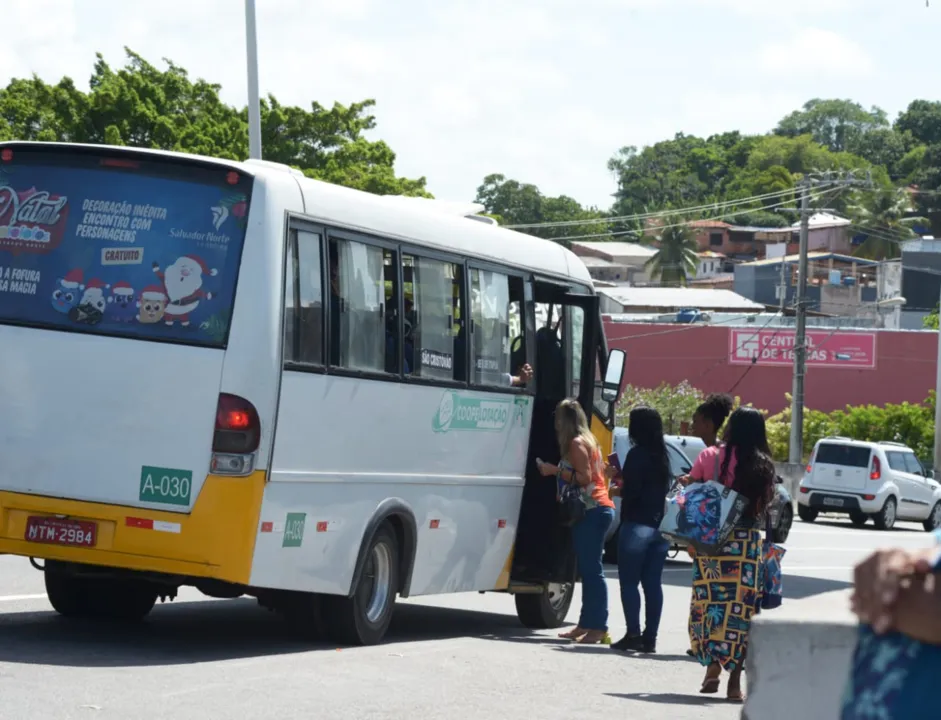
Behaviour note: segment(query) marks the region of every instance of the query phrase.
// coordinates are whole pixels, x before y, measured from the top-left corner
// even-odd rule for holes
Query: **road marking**
[[[785,575],[789,569],[798,569],[802,571],[831,571],[835,570],[840,571],[851,571],[855,568],[855,563],[841,566],[823,566],[803,565],[799,563],[794,563],[789,566],[783,568]],[[786,562],[786,559],[782,564]]]
[[[788,553],[809,551],[822,552],[847,552],[858,553],[861,555],[868,555],[880,548],[838,547],[808,547],[783,545]],[[929,544],[924,547],[929,548],[933,546]]]
[[[44,593],[40,594],[10,595],[0,596],[0,602],[13,602],[29,600],[46,599],[47,595]]]

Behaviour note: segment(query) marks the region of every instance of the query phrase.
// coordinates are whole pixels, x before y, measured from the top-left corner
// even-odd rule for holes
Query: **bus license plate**
[[[97,524],[92,522],[41,516],[31,516],[27,518],[25,539],[31,542],[69,546],[92,547],[96,546]]]
[[[844,499],[834,498],[824,498],[822,503],[826,506],[835,507],[843,507],[844,503]]]

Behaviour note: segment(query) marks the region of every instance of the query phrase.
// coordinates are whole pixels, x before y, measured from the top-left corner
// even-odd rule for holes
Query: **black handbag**
[[[581,494],[581,490],[576,483],[564,483],[560,478],[559,483],[560,487],[558,495],[559,513],[560,522],[566,527],[570,527],[576,524],[584,518],[586,511],[586,506]]]

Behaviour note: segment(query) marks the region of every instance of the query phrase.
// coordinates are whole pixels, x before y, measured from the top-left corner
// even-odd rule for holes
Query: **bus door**
[[[554,412],[558,402],[567,397],[577,397],[588,417],[592,417],[597,352],[599,339],[599,302],[596,295],[574,291],[570,285],[536,279],[533,286],[533,302],[529,303],[527,324],[535,327],[532,360],[535,376],[535,397],[524,490],[512,574],[513,580],[535,582],[571,582],[575,573],[570,531],[558,524],[555,482],[541,476],[536,467],[536,457],[553,464],[559,462],[560,454],[554,428]]]

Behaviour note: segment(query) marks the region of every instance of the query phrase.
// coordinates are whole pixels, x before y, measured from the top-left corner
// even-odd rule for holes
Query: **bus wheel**
[[[523,625],[531,629],[547,629],[558,628],[564,623],[572,602],[574,591],[574,583],[549,583],[541,594],[523,593],[515,595],[515,602],[518,618]]]
[[[111,580],[93,581],[91,586],[94,590],[94,614],[104,619],[126,622],[137,622],[146,617],[155,606],[158,594],[156,586],[148,582],[130,578],[119,578]]]
[[[61,615],[68,618],[91,617],[92,599],[88,579],[63,570],[59,564],[53,561],[46,561],[44,572],[44,581],[47,597],[54,610]]]
[[[331,639],[341,644],[362,645],[378,644],[384,637],[392,618],[399,581],[398,548],[395,533],[388,524],[383,524],[376,533],[369,548],[363,573],[351,598],[325,594],[322,598],[324,624]]]

